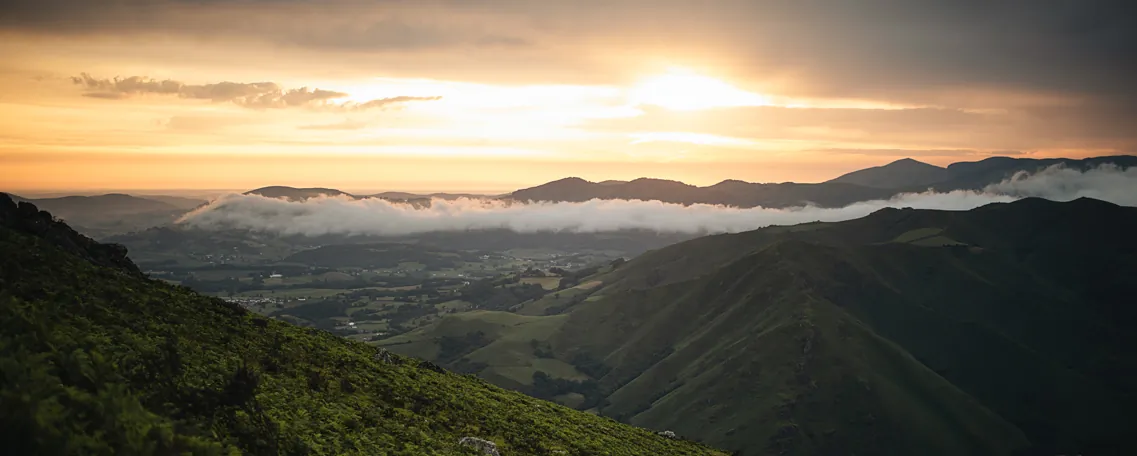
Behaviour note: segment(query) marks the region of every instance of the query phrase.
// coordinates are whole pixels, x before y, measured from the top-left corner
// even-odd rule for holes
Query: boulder
[[[418,367],[440,373],[446,373],[447,371],[443,368],[431,362],[425,360],[421,360],[418,364]]]
[[[398,358],[385,349],[380,347],[374,357],[375,360],[388,364],[399,364]]]
[[[501,456],[501,455],[494,442],[479,438],[466,436],[460,439],[458,444],[479,450],[487,455],[494,456]]]

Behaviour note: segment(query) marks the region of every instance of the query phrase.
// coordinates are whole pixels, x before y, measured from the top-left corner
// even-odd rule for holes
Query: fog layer
[[[1089,197],[1129,206],[1137,206],[1137,169],[1122,170],[1110,165],[1082,172],[1058,166],[1030,175],[1023,173],[979,191],[905,193],[887,200],[866,201],[839,208],[821,208],[808,205],[789,209],[739,208],[702,204],[686,206],[655,201],[596,200],[580,203],[509,204],[503,201],[471,199],[433,200],[428,209],[377,199],[354,200],[347,197],[323,197],[296,202],[253,195],[227,195],[186,215],[179,222],[188,226],[205,229],[243,229],[287,235],[403,235],[427,232],[484,229],[507,229],[519,232],[555,231],[596,232],[638,229],[662,232],[697,233],[741,232],[771,225],[787,225],[816,221],[838,221],[859,218],[886,207],[908,207],[920,209],[965,210],[996,202],[1008,202],[1027,197],[1041,197],[1058,201]]]

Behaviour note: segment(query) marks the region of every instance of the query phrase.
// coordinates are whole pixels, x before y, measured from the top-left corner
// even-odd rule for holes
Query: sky
[[[1000,1],[580,0],[573,2],[478,0],[10,0],[0,3],[0,187],[12,192],[178,189],[248,189],[270,185],[332,187],[355,192],[384,190],[502,192],[574,175],[595,181],[655,176],[705,186],[730,178],[756,182],[814,182],[906,157],[940,165],[1001,155],[1025,157],[1079,157],[1137,153],[1137,22],[1137,15],[1126,1]]]

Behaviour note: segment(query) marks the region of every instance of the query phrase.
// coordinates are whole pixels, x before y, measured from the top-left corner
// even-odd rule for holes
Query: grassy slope
[[[715,454],[711,450],[500,389],[473,378],[431,370],[410,359],[391,356],[387,362],[376,356],[376,348],[260,317],[185,289],[133,276],[107,267],[98,267],[62,251],[43,240],[0,227],[0,390],[2,439],[13,454],[169,454],[182,451],[221,454],[475,454],[456,445],[460,436],[476,436],[496,441],[505,454],[637,454]]]
[[[1131,307],[1131,278],[1137,274],[1137,210],[1086,199],[1063,203],[1030,199],[963,212],[886,209],[860,220],[771,228],[744,233],[705,237],[644,254],[599,279],[605,285],[571,310],[561,328],[547,336],[558,359],[573,360],[580,351],[612,368],[600,381],[609,394],[601,413],[654,428],[670,428],[726,448],[811,454],[842,446],[846,451],[921,454],[1002,454],[1027,447],[1040,454],[1072,453],[1107,454],[1136,450],[1125,432],[1137,424],[1129,411],[1137,404],[1137,308]],[[807,339],[812,351],[799,351]]]
[[[904,352],[811,290],[796,258],[823,255],[814,245],[792,243],[775,245],[700,280],[639,292],[630,292],[579,307],[553,344],[566,352],[581,346],[615,368],[604,380],[615,389],[602,413],[642,424],[671,428],[684,435],[696,435],[727,448],[806,454],[844,450],[880,454],[1004,454],[1027,443],[1020,432]]]
[[[632,422],[665,427],[675,410],[645,408],[645,401],[688,380],[692,373],[652,371],[670,362],[691,363],[690,358],[671,361],[691,339],[665,338],[666,334],[713,335],[700,352],[721,356],[739,343],[715,323],[698,320],[708,313],[730,322],[760,316],[766,308],[744,307],[749,311],[735,314],[715,303],[783,304],[793,308],[809,303],[812,310],[836,308],[878,337],[886,339],[955,387],[1024,432],[1039,452],[1115,453],[1134,449],[1124,430],[1136,424],[1129,411],[1137,398],[1136,310],[1129,304],[1128,278],[1137,273],[1136,211],[1088,199],[1066,203],[1026,200],[1013,204],[989,206],[966,213],[892,210],[810,231],[770,230],[700,239],[649,254],[655,264],[636,260],[609,278],[616,286],[599,291],[610,298],[576,308],[559,336],[561,350],[596,341],[584,334],[607,334],[616,341],[590,350],[616,368],[605,382],[617,388],[605,413],[629,414]],[[757,275],[737,287],[744,301],[729,301],[729,282],[710,284],[713,277],[758,258],[781,267],[770,275],[793,269],[801,275],[803,297],[791,298],[762,295],[763,283],[778,290],[795,281],[790,276],[774,282]],[[916,230],[970,243],[973,248],[877,245]],[[729,448],[736,444],[715,427],[688,432]],[[711,390],[682,399],[685,403],[737,404],[739,398],[708,398]],[[728,264],[707,277],[674,264]],[[664,286],[644,287],[653,269],[662,271]],[[796,238],[778,256],[759,249]],[[743,324],[747,332],[761,334],[765,319]],[[769,414],[768,404],[757,402],[741,408]],[[744,358],[765,364],[772,354],[753,353]],[[661,359],[654,355],[670,345],[677,352]],[[916,390],[940,390],[932,378]],[[727,416],[736,423],[751,423],[755,417]],[[836,358],[847,361],[866,353],[846,352]],[[673,310],[687,301],[693,307],[687,314]],[[766,393],[782,391],[773,385],[758,389]],[[730,252],[708,248],[735,244]],[[705,427],[711,417],[689,421]],[[657,379],[657,384],[639,384],[642,379]],[[677,402],[676,390],[663,399]],[[716,382],[725,382],[731,376],[717,375]],[[906,416],[899,410],[890,410],[891,416]],[[658,378],[677,380],[658,385]],[[765,445],[760,439],[747,445]]]
[[[437,361],[440,337],[459,337],[471,332],[481,331],[490,342],[486,345],[462,356],[460,360],[485,364],[486,368],[478,373],[481,377],[501,386],[519,388],[532,384],[532,374],[539,370],[555,378],[582,380],[587,378],[568,363],[557,359],[536,357],[531,340],[545,340],[549,334],[555,333],[566,320],[566,315],[541,317],[520,315],[508,312],[486,311],[481,310],[447,315],[437,323],[379,342],[381,346],[398,353]]]

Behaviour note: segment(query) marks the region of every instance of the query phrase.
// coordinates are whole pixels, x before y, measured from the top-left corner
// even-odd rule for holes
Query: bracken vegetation
[[[146,455],[152,454],[429,455],[480,454],[459,444],[459,439],[470,436],[494,441],[503,455],[700,455],[723,454],[692,442],[671,438],[495,387],[473,377],[449,373],[429,363],[401,357],[373,347],[252,314],[236,306],[179,287],[144,278],[123,256],[124,250],[92,243],[28,204],[16,205],[0,194],[0,405],[0,437],[7,454]]]

